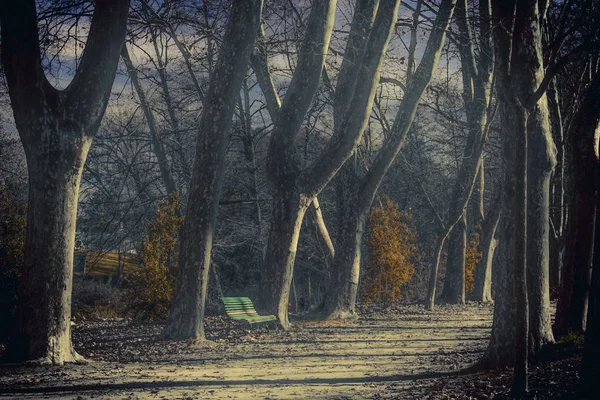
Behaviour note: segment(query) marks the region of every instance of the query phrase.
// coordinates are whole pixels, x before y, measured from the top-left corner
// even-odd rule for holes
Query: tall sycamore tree
[[[223,182],[226,152],[233,115],[247,70],[250,56],[260,24],[263,0],[236,0],[231,7],[231,11],[216,67],[212,74],[200,123],[186,213],[180,239],[179,261],[172,303],[165,330],[166,336],[173,339],[205,339],[203,322],[211,260],[212,245],[217,218],[220,195]]]
[[[367,124],[379,78],[381,65],[397,18],[399,0],[359,1],[356,8],[360,13],[371,8],[371,17],[366,18],[367,29],[358,31],[354,40],[351,32],[341,69],[349,74],[343,80],[341,71],[336,88],[343,88],[347,95],[347,107],[343,111],[344,118],[335,123],[333,136],[313,163],[305,168],[301,168],[295,146],[295,140],[320,81],[334,23],[336,0],[313,2],[311,11],[292,80],[280,107],[270,107],[275,115],[267,159],[267,174],[273,190],[273,212],[270,231],[265,254],[263,273],[256,305],[261,311],[276,314],[283,328],[288,326],[288,303],[298,240],[301,226],[308,207],[331,180],[354,151]],[[268,71],[264,66],[256,65],[257,77],[268,103],[277,103]],[[352,61],[347,60],[357,49],[365,49],[359,52],[360,56]],[[355,30],[356,18],[353,18],[351,31]]]
[[[29,193],[24,265],[22,273],[15,338],[7,351],[7,358],[17,361],[34,360],[44,363],[61,364],[82,358],[73,349],[71,341],[71,300],[75,230],[78,197],[81,174],[93,137],[97,131],[106,108],[125,36],[129,0],[96,0],[87,42],[73,80],[65,90],[58,90],[51,85],[44,74],[40,55],[35,0],[14,1],[2,0],[0,4],[2,59],[15,121],[26,154],[29,174]]]

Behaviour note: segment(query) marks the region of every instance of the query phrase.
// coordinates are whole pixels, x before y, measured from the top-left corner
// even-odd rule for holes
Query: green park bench
[[[252,324],[268,322],[277,320],[276,316],[272,315],[266,315],[262,316],[257,313],[251,300],[247,297],[220,297],[225,306],[225,309],[229,317],[234,320],[245,320]]]

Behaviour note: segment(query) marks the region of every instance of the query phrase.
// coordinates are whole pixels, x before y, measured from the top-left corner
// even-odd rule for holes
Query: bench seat
[[[275,321],[278,319],[273,315],[264,315],[262,316],[257,313],[251,300],[247,297],[222,297],[223,304],[225,305],[225,309],[229,317],[234,320],[245,320],[252,324]]]

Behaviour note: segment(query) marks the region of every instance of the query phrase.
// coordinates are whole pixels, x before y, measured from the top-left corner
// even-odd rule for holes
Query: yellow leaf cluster
[[[141,317],[149,319],[162,318],[166,317],[170,304],[173,290],[174,272],[177,261],[178,232],[183,220],[178,214],[179,206],[179,197],[176,192],[166,200],[159,203],[156,212],[155,218],[149,229],[148,235],[144,238],[141,252],[142,268],[132,276],[132,280],[129,292],[134,306],[137,310]]]
[[[469,239],[465,253],[465,290],[467,294],[471,292],[474,288],[474,278],[476,265],[478,264],[482,257],[482,253],[479,251],[480,237],[477,232],[471,235]]]
[[[366,303],[373,301],[391,303],[401,299],[403,295],[402,289],[412,278],[415,268],[415,258],[418,253],[417,234],[411,214],[399,211],[398,206],[390,199],[386,197],[383,202],[381,207],[374,208],[369,215],[369,234],[366,241],[369,254],[362,293],[363,298]]]

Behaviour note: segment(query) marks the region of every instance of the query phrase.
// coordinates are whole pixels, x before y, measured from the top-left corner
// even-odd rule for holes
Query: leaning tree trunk
[[[482,258],[475,267],[474,285],[471,297],[472,301],[487,302],[493,301],[491,287],[493,273],[492,272],[493,262],[498,242],[497,234],[499,222],[501,217],[501,195],[499,192],[490,207],[490,211],[484,220],[481,229],[481,240],[480,248],[482,252]]]
[[[600,73],[596,73],[585,97],[571,124],[568,140],[568,149],[570,156],[569,176],[572,183],[572,194],[569,212],[567,233],[565,239],[565,256],[561,276],[560,292],[557,306],[556,319],[554,329],[557,336],[566,335],[569,331],[576,332],[583,332],[585,328],[590,279],[590,267],[592,263],[594,232],[596,213],[596,170],[598,166],[598,159],[596,155],[597,138],[596,134],[600,118],[600,97],[597,92],[600,88]]]
[[[129,0],[97,1],[86,46],[76,74],[67,89],[59,91],[52,87],[44,75],[39,50],[35,2],[31,0],[14,3],[0,2],[2,57],[16,124],[26,153],[29,177],[29,196],[24,266],[22,271],[15,339],[8,349],[5,357],[16,361],[35,360],[44,363],[60,364],[80,360],[71,343],[71,300],[75,230],[80,178],[89,148],[105,111],[116,70],[120,50],[124,40]]]
[[[172,339],[205,339],[203,322],[211,258],[211,252],[224,173],[224,162],[232,118],[246,72],[251,51],[260,22],[262,6],[262,0],[239,0],[234,3],[223,41],[217,67],[212,77],[207,95],[207,101],[199,125],[200,134],[198,138],[190,188],[186,216],[181,233],[179,261],[172,304],[165,329],[165,335]]]

